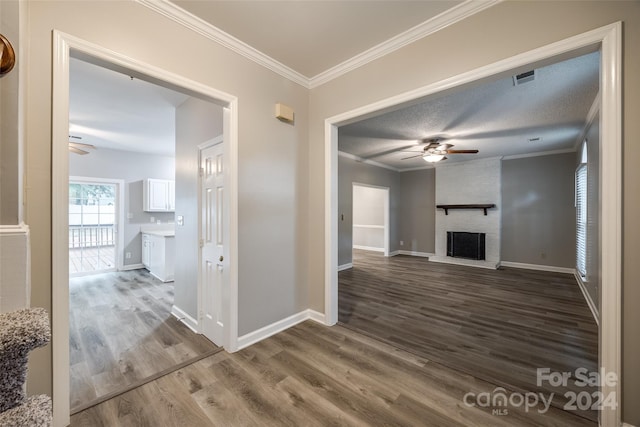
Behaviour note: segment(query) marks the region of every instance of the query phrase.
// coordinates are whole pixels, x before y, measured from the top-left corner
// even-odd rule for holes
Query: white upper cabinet
[[[173,212],[175,209],[175,182],[171,180],[151,179],[147,179],[143,181],[143,210],[149,212]]]

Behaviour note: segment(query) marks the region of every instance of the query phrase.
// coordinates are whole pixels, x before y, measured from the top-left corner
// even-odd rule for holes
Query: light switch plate
[[[178,215],[176,221],[177,221],[177,225],[182,226],[184,225],[184,217],[182,215]]]

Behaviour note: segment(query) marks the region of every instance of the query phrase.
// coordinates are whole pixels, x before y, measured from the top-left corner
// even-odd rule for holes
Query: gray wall
[[[174,305],[197,320],[197,285],[199,266],[198,198],[199,186],[198,172],[199,168],[198,159],[198,145],[221,135],[223,131],[223,111],[220,106],[194,98],[191,98],[176,108],[176,216],[180,215],[184,217],[184,226],[176,225],[175,241],[176,247]]]
[[[348,264],[352,262],[352,248],[353,244],[352,233],[353,218],[352,205],[352,183],[359,183],[389,188],[390,218],[390,252],[398,250],[398,234],[397,219],[399,203],[398,202],[400,190],[400,174],[394,171],[356,161],[342,156],[338,156],[338,203],[339,207],[338,230],[338,265]]]
[[[0,110],[1,114],[0,127],[0,168],[2,175],[0,182],[0,225],[14,225],[20,223],[21,209],[20,199],[22,184],[22,156],[20,152],[21,148],[19,137],[19,76],[21,65],[19,54],[21,46],[19,37],[21,21],[20,16],[23,12],[19,1],[0,1],[0,31],[9,41],[13,46],[16,56],[16,63],[12,71],[0,78]]]
[[[435,202],[435,168],[400,173],[400,203],[398,225],[398,249],[416,252],[435,253],[435,217],[436,213]],[[403,241],[403,245],[399,245],[399,241]]]
[[[583,283],[592,299],[598,308],[598,312],[600,312],[600,293],[601,273],[600,268],[601,256],[599,243],[601,230],[599,218],[600,202],[599,180],[600,154],[599,146],[600,140],[600,115],[598,114],[588,129],[586,137],[587,141],[587,249],[586,265],[587,276]],[[581,150],[578,150],[578,154],[575,166],[579,164],[581,156]]]
[[[175,161],[173,157],[98,148],[85,155],[69,154],[69,176],[100,178],[121,179],[125,181],[124,195],[125,203],[124,210],[125,216],[122,220],[124,224],[124,246],[123,253],[131,251],[131,259],[124,259],[124,266],[141,264],[141,244],[140,225],[151,225],[151,217],[164,223],[173,222],[175,214],[156,212],[151,213],[143,211],[143,179],[148,178],[167,179],[174,180]],[[127,214],[131,214],[131,218],[127,218]]]
[[[575,153],[558,154],[509,160],[502,160],[502,261],[544,265],[571,268],[575,268],[575,222],[574,189]]]
[[[435,246],[435,169],[428,169],[405,172],[398,172],[356,161],[339,155],[338,160],[338,197],[339,211],[338,234],[338,265],[352,263],[353,230],[352,203],[352,183],[359,183],[389,188],[390,208],[390,252],[402,250],[433,253]],[[401,239],[404,244],[400,245]]]

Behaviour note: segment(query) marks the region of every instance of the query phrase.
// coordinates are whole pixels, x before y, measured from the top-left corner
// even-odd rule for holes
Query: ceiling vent
[[[513,76],[513,82],[514,86],[518,86],[532,81],[535,80],[535,70],[531,70],[526,72],[519,74]]]
[[[540,137],[533,137],[528,139],[528,141],[531,143],[537,143],[542,141],[542,138]]]

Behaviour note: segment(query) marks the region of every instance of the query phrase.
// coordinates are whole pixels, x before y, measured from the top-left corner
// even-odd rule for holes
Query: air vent
[[[513,80],[514,86],[516,86],[533,81],[535,78],[535,70],[531,70],[526,72],[513,76]]]
[[[542,138],[540,137],[532,137],[534,138],[529,138],[528,141],[532,143],[537,143],[542,141]]]

